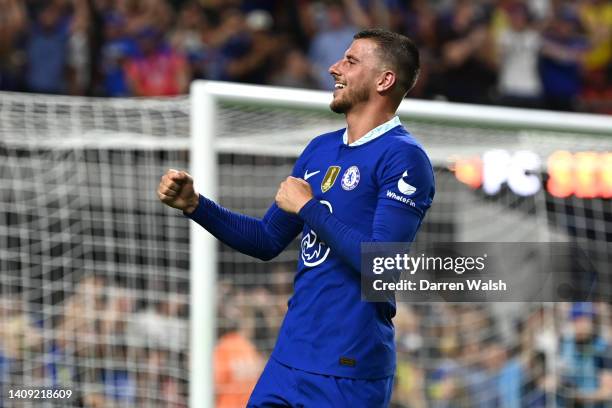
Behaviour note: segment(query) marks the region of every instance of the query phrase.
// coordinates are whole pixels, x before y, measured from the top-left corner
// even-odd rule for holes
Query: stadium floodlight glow
[[[520,196],[531,196],[539,192],[542,186],[541,177],[545,182],[546,191],[554,197],[565,198],[572,196],[585,199],[608,198],[612,197],[612,153],[605,151],[598,152],[590,151],[555,151],[548,158],[545,164],[536,153],[528,150],[520,150],[513,153],[503,149],[496,149],[485,152],[482,157],[460,158],[454,158],[450,167],[459,181],[474,189],[481,188],[487,195],[497,195],[506,183],[512,192]]]
[[[483,164],[483,182],[482,186],[485,193],[492,195],[497,194],[501,189],[503,184],[507,183],[509,188],[516,194],[522,196],[528,196],[536,194],[541,189],[541,182],[539,176],[533,173],[539,172],[541,164],[539,157],[533,152],[526,150],[522,150],[515,152],[511,155],[508,151],[499,149],[486,152],[483,156],[482,160]]]

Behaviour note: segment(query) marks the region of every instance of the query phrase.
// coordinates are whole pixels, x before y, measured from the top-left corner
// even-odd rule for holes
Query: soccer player
[[[330,109],[346,116],[348,127],[313,138],[295,164],[292,175],[280,184],[273,204],[261,220],[231,212],[194,191],[192,177],[183,171],[170,170],[162,177],[158,190],[160,200],[170,206],[179,209],[223,242],[243,253],[265,260],[273,259],[302,231],[301,250],[294,282],[294,291],[273,352],[249,400],[248,407],[386,407],[390,402],[395,368],[394,328],[392,322],[395,311],[394,301],[373,303],[361,301],[360,248],[362,242],[412,242],[434,197],[434,177],[431,164],[423,149],[403,127],[395,113],[401,101],[414,84],[419,72],[419,51],[407,37],[384,30],[375,29],[358,32],[345,55],[328,70],[336,82]]]

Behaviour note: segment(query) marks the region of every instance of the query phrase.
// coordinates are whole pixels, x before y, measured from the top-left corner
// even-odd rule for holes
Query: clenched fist
[[[193,178],[187,172],[170,169],[161,177],[157,192],[160,201],[169,206],[183,211],[189,215],[197,208],[199,201],[199,194],[194,190],[193,183]]]
[[[283,181],[280,185],[275,198],[277,205],[286,212],[291,213],[298,213],[301,209],[309,200],[313,198],[313,194],[309,183],[302,179],[289,176],[285,181]]]

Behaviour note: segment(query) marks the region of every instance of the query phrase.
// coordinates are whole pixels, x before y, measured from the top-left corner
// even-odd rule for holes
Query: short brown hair
[[[397,82],[403,95],[410,91],[414,86],[417,80],[420,68],[420,59],[418,49],[411,39],[403,35],[383,29],[367,29],[361,31],[354,35],[353,39],[372,39],[378,46],[380,60],[390,63],[391,67],[395,72],[397,76]]]

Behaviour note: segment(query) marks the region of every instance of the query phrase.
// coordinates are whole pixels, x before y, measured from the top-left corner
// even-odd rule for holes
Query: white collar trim
[[[348,137],[347,130],[346,128],[343,134],[343,144],[353,147],[361,145],[371,141],[379,137],[393,128],[401,124],[400,120],[398,116],[394,116],[393,118],[386,122],[378,126],[367,133],[362,137],[356,141],[348,145]]]

